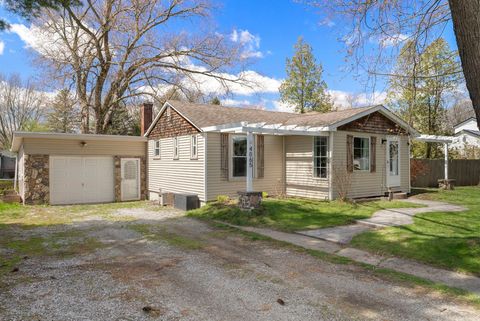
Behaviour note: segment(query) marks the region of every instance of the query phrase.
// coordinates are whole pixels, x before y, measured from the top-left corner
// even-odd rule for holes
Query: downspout
[[[208,134],[206,133],[204,133],[204,197],[205,205],[208,201],[207,186],[208,173],[207,166],[207,152],[208,150],[207,145],[207,140]]]
[[[15,164],[14,181],[14,190],[17,191],[17,187],[18,171],[18,156],[16,153],[15,158]]]
[[[282,190],[283,196],[286,196],[286,156],[285,137],[287,136],[282,136]]]
[[[329,149],[329,166],[328,170],[329,190],[329,199],[331,202],[334,198],[333,193],[333,145],[334,147],[333,140],[333,131],[329,131],[329,141],[328,145]]]

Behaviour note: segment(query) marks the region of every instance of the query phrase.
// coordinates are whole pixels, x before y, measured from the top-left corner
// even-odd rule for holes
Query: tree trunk
[[[479,16],[480,10],[480,0],[449,0],[449,4],[460,57],[468,91],[471,99],[478,123],[480,124],[480,35],[480,20]]]

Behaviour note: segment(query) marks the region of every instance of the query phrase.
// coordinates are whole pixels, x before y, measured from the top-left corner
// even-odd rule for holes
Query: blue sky
[[[273,79],[280,80],[285,77],[285,59],[293,54],[293,46],[299,36],[303,37],[313,48],[317,61],[322,63],[324,68],[324,78],[331,90],[348,93],[360,94],[364,92],[364,87],[351,76],[341,70],[346,66],[342,49],[342,44],[338,41],[341,22],[336,21],[334,26],[321,23],[321,18],[314,9],[291,0],[273,1],[251,1],[226,0],[218,1],[219,9],[215,11],[214,20],[218,31],[225,34],[231,34],[234,29],[239,33],[246,32],[255,39],[252,42],[252,50],[263,57],[255,59],[253,64],[248,68]],[[31,54],[16,32],[0,33],[0,72],[4,74],[19,73],[24,77],[33,76],[38,76],[39,70],[33,67]],[[268,108],[275,108],[274,101],[278,99],[278,94],[270,91],[251,96],[234,95],[229,99],[257,104],[263,104]],[[23,23],[0,7],[0,16],[5,17],[12,23]],[[449,43],[454,43],[453,32],[448,29],[445,35]],[[378,87],[380,91],[384,89],[381,80]]]

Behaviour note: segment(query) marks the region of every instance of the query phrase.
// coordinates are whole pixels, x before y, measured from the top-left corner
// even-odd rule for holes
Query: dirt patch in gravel
[[[0,292],[0,320],[251,320],[478,320],[479,311],[468,305],[420,287],[413,287],[384,280],[358,266],[330,263],[301,252],[268,241],[254,240],[240,234],[167,212],[163,214],[126,209],[124,215],[138,215],[137,219],[128,222],[94,221],[82,226],[75,240],[95,238],[102,246],[82,251],[72,257],[34,255],[18,263],[19,271],[2,276],[3,286]],[[78,228],[57,226],[62,231]],[[184,245],[199,244],[198,247]]]

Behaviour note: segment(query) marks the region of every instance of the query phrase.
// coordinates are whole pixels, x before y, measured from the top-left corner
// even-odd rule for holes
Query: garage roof
[[[92,134],[83,134],[63,133],[41,132],[25,132],[17,131],[13,133],[13,137],[11,149],[12,152],[17,152],[22,144],[24,138],[43,138],[48,139],[71,140],[92,141],[92,140],[115,141],[123,141],[146,142],[148,138],[141,136],[134,136],[114,135]]]

